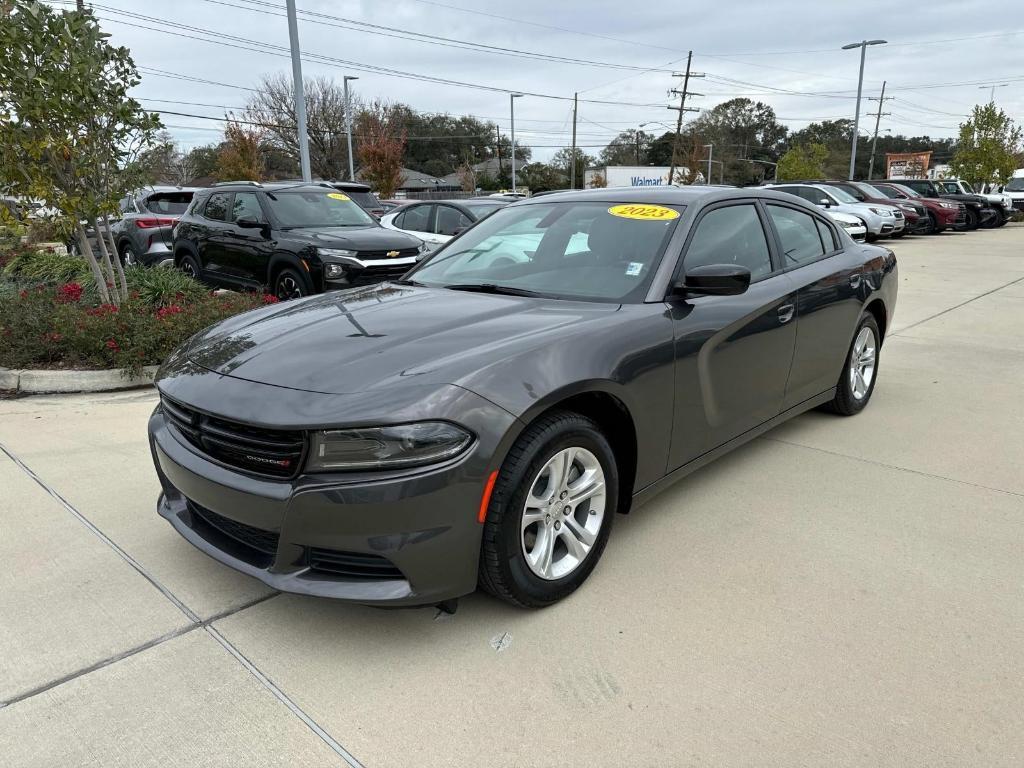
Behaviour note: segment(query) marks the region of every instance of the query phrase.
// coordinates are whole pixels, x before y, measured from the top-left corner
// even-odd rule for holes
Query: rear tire
[[[593,571],[607,543],[618,502],[618,473],[612,449],[595,422],[579,414],[562,410],[543,417],[523,431],[509,452],[494,485],[485,520],[479,570],[479,584],[485,591],[516,606],[536,608],[552,604],[574,592]]]
[[[119,247],[119,255],[123,266],[126,267],[137,266],[138,262],[137,258],[129,244],[125,243]]]
[[[861,317],[856,329],[838,382],[834,399],[825,405],[826,409],[838,414],[848,416],[855,415],[864,409],[870,400],[877,378],[881,337],[876,320],[870,312],[865,312]]]

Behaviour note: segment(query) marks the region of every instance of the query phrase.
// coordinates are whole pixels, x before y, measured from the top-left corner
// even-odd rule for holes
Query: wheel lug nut
[[[560,529],[561,525],[560,521],[556,521],[554,524],[554,526],[556,530]]]
[[[567,516],[569,515],[571,511],[571,507],[570,506],[566,506],[563,510],[563,514]]]
[[[567,490],[560,493],[560,499],[564,499],[567,498],[568,494]]]

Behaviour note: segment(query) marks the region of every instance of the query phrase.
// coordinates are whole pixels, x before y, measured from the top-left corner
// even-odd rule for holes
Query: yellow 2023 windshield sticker
[[[350,199],[348,196],[340,193],[328,193],[327,197],[334,199],[344,201],[349,201]]]
[[[630,219],[664,221],[671,220],[679,217],[679,213],[673,209],[657,205],[622,204],[610,207],[608,213],[615,216]]]

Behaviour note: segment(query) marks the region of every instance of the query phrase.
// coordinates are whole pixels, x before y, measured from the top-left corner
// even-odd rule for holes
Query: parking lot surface
[[[867,411],[849,420],[816,412],[801,416],[682,481],[639,512],[618,519],[604,557],[588,583],[569,599],[545,611],[520,611],[479,593],[463,600],[453,617],[432,609],[380,610],[276,593],[198,553],[155,514],[158,487],[146,442],[146,420],[156,401],[153,391],[0,401],[0,740],[4,766],[324,766],[865,765],[1016,766],[1024,763],[1024,238],[1024,225],[910,240],[892,245],[899,259],[901,297],[882,353],[878,385]]]

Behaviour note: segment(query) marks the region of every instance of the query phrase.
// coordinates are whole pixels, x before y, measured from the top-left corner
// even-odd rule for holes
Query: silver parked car
[[[141,189],[127,196],[120,201],[121,218],[112,225],[112,233],[120,258],[125,265],[136,265],[153,266],[165,262],[173,263],[172,243],[172,229],[190,204],[196,188],[169,186],[155,186]]]
[[[904,235],[905,223],[904,214],[895,206],[861,202],[843,190],[827,184],[773,184],[768,187],[795,195],[831,212],[835,211],[856,216],[862,220],[867,230],[867,239],[871,241],[881,237],[898,237]]]

